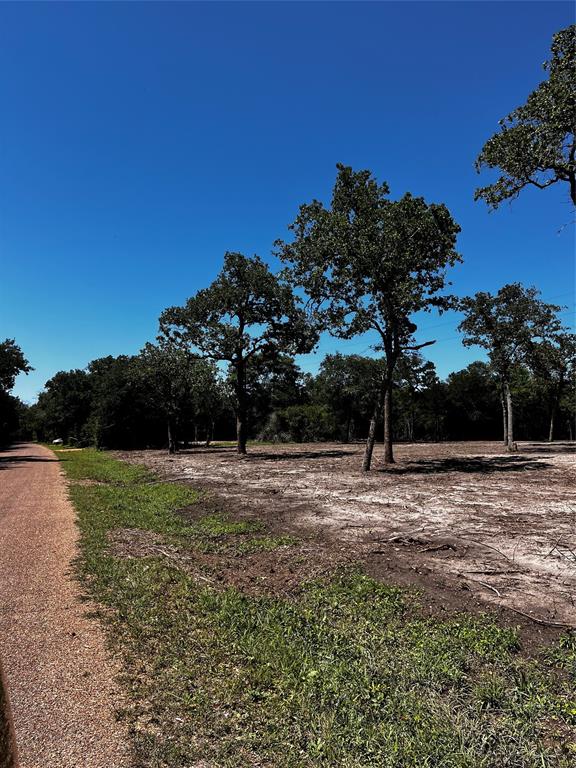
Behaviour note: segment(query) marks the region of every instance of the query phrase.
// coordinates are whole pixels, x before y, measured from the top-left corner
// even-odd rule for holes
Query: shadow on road
[[[59,458],[46,458],[38,456],[34,456],[21,454],[22,455],[4,456],[0,456],[0,470],[11,468],[15,465],[23,463],[27,463],[48,462],[50,463],[57,462],[58,464]]]

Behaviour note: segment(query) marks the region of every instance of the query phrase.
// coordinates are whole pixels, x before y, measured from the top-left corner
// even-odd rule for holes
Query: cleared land
[[[521,612],[550,624],[576,625],[576,444],[520,443],[518,454],[505,454],[499,442],[400,445],[396,449],[396,465],[364,474],[359,472],[363,447],[337,444],[283,445],[253,445],[247,458],[239,457],[231,447],[196,448],[173,457],[157,451],[130,452],[122,457],[146,465],[167,478],[189,482],[196,488],[207,489],[227,507],[261,519],[278,534],[307,536],[311,547],[309,569],[317,569],[320,561],[362,560],[370,571],[393,583],[417,583],[444,607],[484,603]],[[244,572],[239,579],[266,578],[266,574]],[[278,573],[268,575],[268,581],[278,580]],[[520,624],[525,617],[515,614]]]

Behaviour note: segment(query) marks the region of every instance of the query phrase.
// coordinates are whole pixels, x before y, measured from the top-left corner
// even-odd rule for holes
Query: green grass
[[[567,768],[576,762],[574,670],[575,644],[570,637],[531,661],[520,655],[516,633],[487,619],[464,615],[442,620],[422,616],[415,593],[380,584],[357,570],[339,571],[332,579],[306,584],[298,598],[256,597],[198,582],[194,575],[162,557],[123,558],[110,555],[107,532],[121,528],[138,528],[155,532],[193,552],[216,546],[234,548],[241,569],[243,554],[295,542],[265,535],[265,525],[214,514],[192,521],[174,510],[201,502],[201,496],[188,487],[158,482],[145,470],[115,461],[103,453],[87,450],[62,454],[63,466],[71,481],[71,497],[79,513],[82,553],[79,570],[92,595],[103,605],[112,643],[124,654],[124,683],[130,699],[123,715],[131,725],[137,765],[146,768],[189,768],[204,760],[210,767],[337,768]],[[97,485],[76,482],[97,479]]]

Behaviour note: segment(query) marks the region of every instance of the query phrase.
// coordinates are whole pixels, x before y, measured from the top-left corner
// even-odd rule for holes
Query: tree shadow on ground
[[[236,446],[203,446],[179,447],[175,455],[193,456],[200,454],[236,453]],[[166,448],[163,452],[168,455]]]
[[[543,442],[536,442],[527,444],[523,444],[519,446],[521,454],[542,454],[542,453],[554,455],[555,454],[576,454],[576,442],[557,442],[553,443]]]
[[[377,471],[393,473],[398,475],[419,474],[436,474],[456,472],[483,474],[489,474],[501,472],[519,472],[531,470],[541,471],[553,467],[548,463],[527,459],[521,456],[497,456],[489,457],[482,456],[474,457],[435,459],[425,459],[392,465],[385,467],[378,467]]]
[[[244,457],[248,459],[255,459],[265,461],[292,461],[342,457],[354,455],[357,451],[348,449],[326,449],[301,451],[288,449],[284,451],[273,452],[265,452],[251,449],[249,446]],[[235,446],[228,446],[224,447],[206,447],[187,449],[180,449],[176,455],[191,456],[201,454],[221,454],[238,455]]]
[[[309,451],[290,451],[274,453],[267,453],[248,450],[247,457],[265,461],[280,461],[287,460],[295,462],[302,460],[309,460],[327,458],[336,458],[354,455],[356,452],[352,450],[338,449],[325,449],[327,450]]]
[[[0,456],[0,470],[4,469],[13,468],[15,465],[23,463],[57,463],[61,461],[57,458],[46,458],[38,456],[24,455],[14,455],[12,456]]]

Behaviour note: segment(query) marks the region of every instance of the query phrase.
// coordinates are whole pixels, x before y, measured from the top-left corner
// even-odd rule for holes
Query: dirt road
[[[0,654],[8,682],[21,768],[122,768],[129,765],[126,736],[114,717],[114,706],[119,700],[113,682],[115,667],[105,651],[102,631],[96,621],[85,616],[90,606],[80,601],[80,588],[70,575],[70,563],[77,553],[77,533],[74,510],[68,500],[58,461],[50,451],[37,445],[21,444],[0,454]]]

